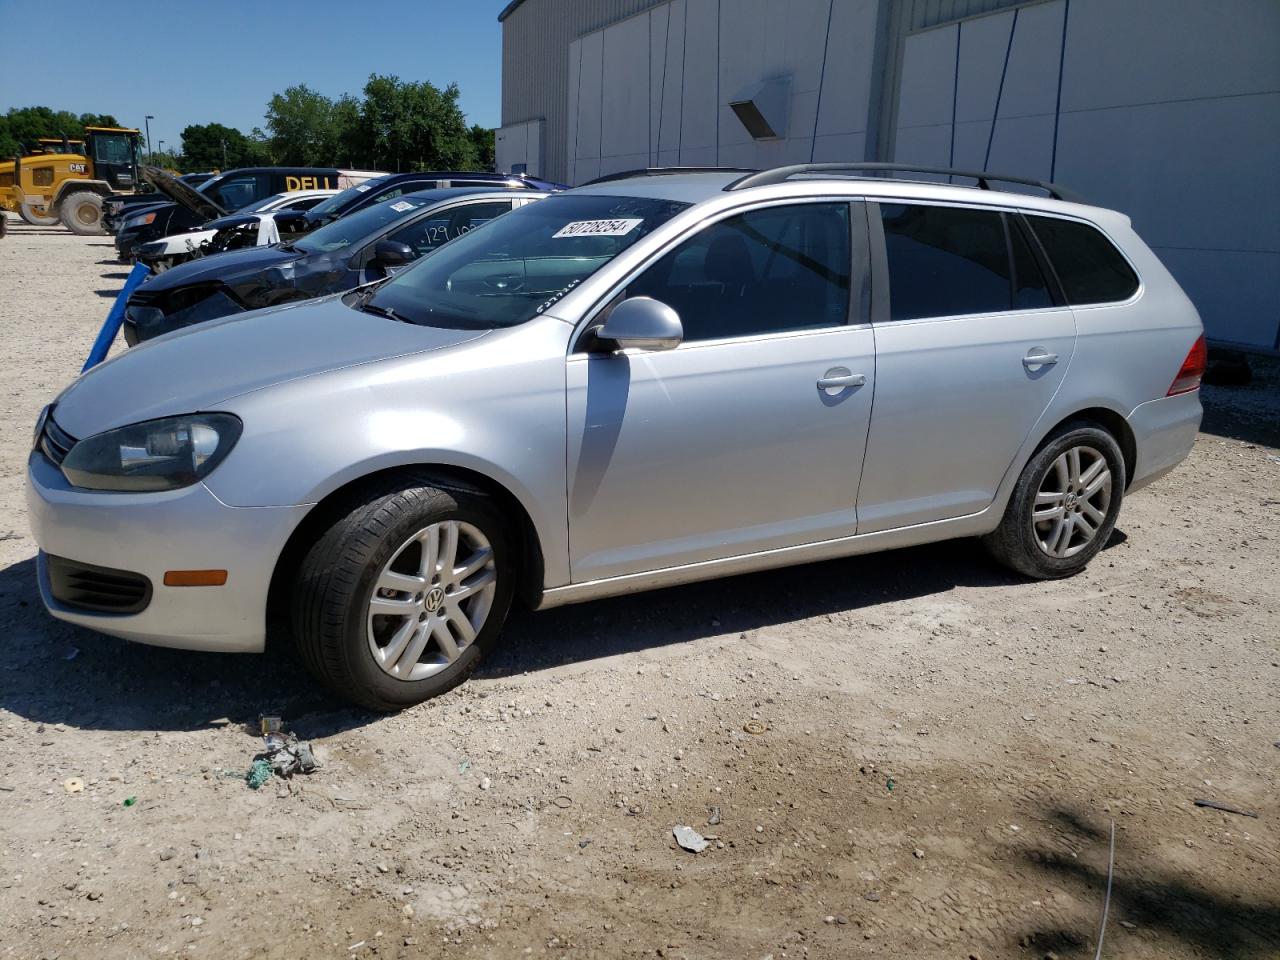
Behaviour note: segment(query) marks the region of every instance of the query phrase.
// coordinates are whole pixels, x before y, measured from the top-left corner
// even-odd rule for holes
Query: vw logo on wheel
[[[444,588],[436,586],[426,593],[423,603],[424,609],[431,614],[435,612],[442,606],[445,596]]]

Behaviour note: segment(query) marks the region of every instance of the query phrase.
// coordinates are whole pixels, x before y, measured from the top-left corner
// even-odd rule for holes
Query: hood
[[[140,168],[142,177],[172,201],[188,209],[207,220],[226,215],[228,211],[197,190],[157,167],[144,165]]]
[[[488,331],[454,330],[411,325],[355,310],[337,297],[232,316],[164,336],[131,349],[83,374],[56,399],[56,422],[78,440],[115,427],[170,415],[217,410],[220,403],[250,391],[345,367],[453,346],[487,335]]]
[[[138,301],[145,301],[180,287],[214,281],[230,284],[240,279],[253,276],[271,267],[307,256],[302,251],[275,246],[245,248],[221,253],[213,257],[206,257],[178,265],[171,269],[148,279],[137,289]]]

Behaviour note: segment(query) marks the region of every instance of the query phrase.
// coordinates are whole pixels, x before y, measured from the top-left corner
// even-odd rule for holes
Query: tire
[[[1123,455],[1113,435],[1091,422],[1078,421],[1066,424],[1048,438],[1021,471],[999,527],[982,540],[996,561],[1029,578],[1046,579],[1069,577],[1083,570],[1110,538],[1118,516],[1127,480]],[[1031,514],[1038,509],[1043,519],[1036,521]]]
[[[104,231],[102,224],[102,197],[89,191],[78,191],[67,196],[60,204],[60,217],[62,224],[74,233],[84,236],[102,235]]]
[[[19,206],[19,216],[25,223],[35,226],[56,226],[59,221],[57,217],[41,215],[35,213],[26,205],[24,204]]]
[[[516,568],[506,535],[508,523],[492,500],[482,492],[424,475],[398,477],[367,489],[334,508],[327,518],[330,523],[304,554],[293,583],[290,607],[291,627],[301,659],[316,678],[346,700],[377,711],[394,711],[442,694],[465,680],[497,640],[513,597]],[[378,589],[391,578],[398,588],[427,564],[425,544],[435,528],[439,555],[446,555],[450,524],[456,531],[457,571],[485,554],[476,544],[488,544],[488,561],[451,587],[442,571],[438,583],[428,575],[414,590]],[[439,633],[442,628],[459,650],[451,657]],[[474,637],[468,641],[455,614],[460,609]],[[460,589],[473,591],[452,605],[448,598]],[[370,605],[376,602],[379,609],[395,606],[395,614],[376,614]],[[473,623],[483,606],[478,631]]]

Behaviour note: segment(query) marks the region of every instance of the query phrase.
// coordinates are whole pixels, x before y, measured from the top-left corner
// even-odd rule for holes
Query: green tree
[[[282,94],[274,94],[268,104],[265,117],[269,136],[268,141],[270,153],[275,162],[285,165],[318,166],[336,165],[343,148],[354,142],[343,126],[354,112],[347,96],[335,101],[303,84],[287,88]]]
[[[121,127],[120,123],[113,115],[103,114],[84,113],[79,116],[79,121],[82,127],[96,126],[99,127]]]
[[[185,169],[192,171],[222,170],[265,164],[268,159],[263,145],[247,136],[239,130],[216,123],[189,125],[182,130],[182,155]]]
[[[468,134],[476,149],[478,163],[481,169],[488,171],[494,170],[496,165],[495,144],[495,130],[476,124],[469,127]]]
[[[479,154],[466,125],[465,118],[458,104],[459,90],[455,83],[442,90],[426,80],[418,83],[401,81],[398,77],[372,74],[365,86],[359,121],[359,142],[364,144],[372,166],[392,171],[439,168],[444,169],[477,169],[480,165]]]

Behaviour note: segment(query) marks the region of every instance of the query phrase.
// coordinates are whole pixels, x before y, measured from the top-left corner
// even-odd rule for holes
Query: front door
[[[884,202],[878,205],[889,277],[889,315],[876,324],[877,376],[875,404],[858,504],[860,534],[978,513],[990,504],[1012,460],[1059,388],[1075,347],[1075,322],[1071,308],[1054,304],[1054,296],[1017,215],[974,207]]]
[[[567,362],[569,535],[573,581],[583,582],[853,535],[856,527],[855,503],[875,376],[873,335],[866,316],[866,222],[863,204],[824,202],[774,205],[731,216],[709,225],[648,266],[619,296],[648,296],[672,306],[683,320],[684,340],[666,352],[575,352]]]

